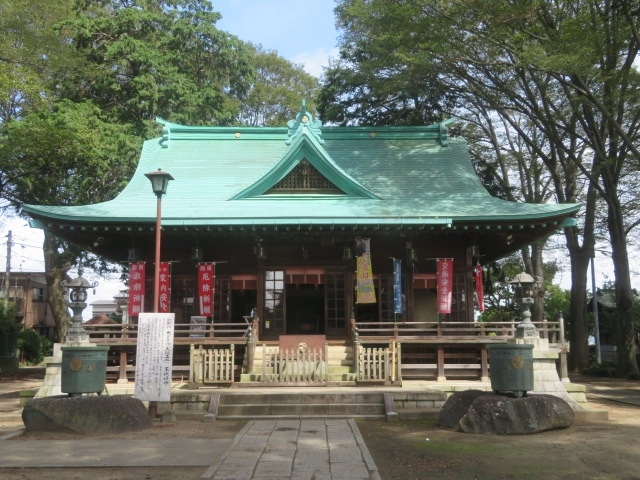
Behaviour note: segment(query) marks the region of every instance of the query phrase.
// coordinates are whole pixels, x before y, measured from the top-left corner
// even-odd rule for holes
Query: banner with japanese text
[[[128,313],[129,317],[137,316],[144,311],[145,288],[146,282],[146,266],[145,262],[130,262],[129,267],[128,304]]]
[[[482,312],[485,310],[484,300],[483,283],[483,267],[478,263],[475,268],[474,274],[475,280],[475,286],[476,298],[478,306],[479,311]]]
[[[170,313],[171,293],[171,264],[168,262],[160,262],[159,283],[159,304],[158,308],[160,313]]]
[[[453,277],[453,259],[438,259],[437,264],[437,271],[438,277],[437,281],[438,309],[438,314],[450,314],[451,312],[452,297]]]
[[[215,263],[198,263],[198,290],[200,313],[201,316],[213,316],[215,275]]]
[[[393,258],[393,267],[394,289],[394,314],[403,314],[403,302],[402,279],[402,264],[401,260]]]
[[[356,239],[356,303],[366,304],[369,303],[376,303],[374,280],[372,270],[370,250],[370,239],[361,239]]]

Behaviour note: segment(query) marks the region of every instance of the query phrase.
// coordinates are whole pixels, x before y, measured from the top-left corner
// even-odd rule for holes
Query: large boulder
[[[23,422],[27,430],[42,431],[70,431],[90,435],[98,435],[143,430],[152,426],[152,421],[144,405],[140,400],[124,395],[115,396],[78,396],[74,397],[64,396],[37,398],[33,399],[26,403],[22,415]]]
[[[573,410],[567,402],[558,397],[550,395],[533,395],[519,398],[488,393],[474,393],[460,392],[452,395],[445,404],[441,412],[440,421],[441,426],[469,433],[494,434],[527,434],[571,426],[575,415]],[[451,402],[452,406],[447,406]]]
[[[457,392],[451,395],[440,410],[439,421],[441,427],[456,430],[460,430],[460,421],[465,415],[476,398],[483,395],[487,395],[487,391],[475,390],[474,389]]]

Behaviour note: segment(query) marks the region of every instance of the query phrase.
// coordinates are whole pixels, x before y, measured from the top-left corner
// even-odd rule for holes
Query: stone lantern
[[[531,321],[531,306],[534,302],[534,295],[535,289],[539,287],[539,281],[527,273],[523,272],[510,279],[506,279],[513,289],[515,298],[521,307],[521,320],[516,327],[516,338],[525,338],[538,337],[539,335],[535,326]]]
[[[68,305],[71,309],[73,313],[71,326],[66,333],[64,340],[64,344],[71,346],[76,344],[80,345],[89,344],[89,338],[87,333],[82,324],[82,313],[87,306],[86,302],[88,295],[87,291],[98,286],[97,282],[92,283],[82,277],[83,273],[83,268],[81,264],[78,270],[78,277],[68,282],[64,281],[60,284],[64,287],[69,289],[69,300]]]
[[[70,396],[78,396],[84,393],[102,393],[105,383],[108,346],[98,346],[89,342],[89,337],[82,324],[82,312],[87,306],[86,302],[89,289],[98,286],[97,282],[92,283],[82,277],[83,269],[81,265],[78,270],[78,277],[68,282],[62,282],[62,286],[69,289],[69,300],[68,304],[73,313],[72,324],[67,333],[61,347],[62,355],[61,392],[66,393]]]

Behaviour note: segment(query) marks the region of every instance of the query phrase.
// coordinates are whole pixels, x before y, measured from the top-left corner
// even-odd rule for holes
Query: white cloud
[[[323,68],[328,66],[330,58],[335,58],[338,54],[338,49],[336,48],[328,49],[319,48],[312,51],[306,51],[297,53],[289,60],[296,64],[303,64],[306,72],[319,78],[323,75]]]

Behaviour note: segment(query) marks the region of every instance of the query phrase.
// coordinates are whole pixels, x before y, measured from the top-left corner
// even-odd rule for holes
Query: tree
[[[438,81],[461,99],[477,98],[518,131],[511,114],[515,112],[527,118],[549,140],[548,152],[536,150],[554,181],[558,202],[574,202],[578,195],[577,177],[581,174],[588,189],[582,246],[575,227],[565,229],[572,266],[572,321],[576,328],[571,351],[574,370],[586,367],[587,358],[584,301],[576,302],[585,292],[587,264],[594,245],[595,191],[606,201],[608,212],[608,232],[613,251],[622,344],[618,347],[621,372],[637,371],[633,347],[631,309],[633,305],[626,242],[627,228],[618,189],[622,172],[630,172],[629,165],[637,166],[640,156],[634,142],[638,133],[638,96],[640,77],[633,65],[640,45],[635,2],[620,0],[557,2],[527,0],[519,2],[476,0],[407,0],[396,2],[345,0],[338,2],[339,25],[344,29],[343,47],[377,53],[376,63],[383,61],[392,69],[405,64],[410,72],[421,66],[425,71],[438,71]]]
[[[76,102],[91,99],[115,123],[133,125],[136,136],[147,137],[157,132],[156,116],[175,122],[189,124],[229,124],[236,118],[239,108],[237,100],[245,94],[254,74],[251,64],[251,52],[244,42],[225,32],[219,30],[214,26],[220,17],[208,0],[85,0],[79,3],[75,16],[60,24],[59,28],[70,40],[73,47],[82,58],[84,63],[59,72],[55,82],[61,96]]]
[[[320,88],[320,83],[318,79],[305,72],[302,65],[296,65],[281,57],[274,51],[265,51],[259,46],[252,46],[253,52],[251,64],[255,71],[255,78],[251,83],[246,94],[240,99],[241,109],[237,119],[240,124],[251,126],[277,126],[286,125],[287,121],[295,118],[300,109],[301,99],[307,99],[307,108],[311,111],[315,111],[314,100]]]
[[[5,198],[18,207],[24,203],[51,205],[66,205],[97,202],[107,200],[122,188],[133,171],[135,164],[134,160],[142,141],[129,132],[130,128],[125,125],[116,125],[104,121],[98,108],[89,102],[75,104],[68,101],[59,101],[53,110],[43,110],[29,114],[22,121],[14,121],[5,126],[6,138],[0,144],[0,157],[8,186],[5,190]],[[69,325],[69,314],[64,300],[62,282],[82,252],[75,246],[61,241],[51,232],[45,229],[44,249],[45,269],[47,280],[47,300],[56,323],[57,339],[63,339]]]
[[[62,0],[51,3],[41,0],[16,0],[0,3],[0,29],[3,33],[0,37],[0,126],[21,117],[28,111],[46,106],[51,94],[47,84],[54,66],[58,62],[70,62],[61,59],[69,52],[65,39],[55,32],[51,26],[69,17],[71,10],[71,1]]]

